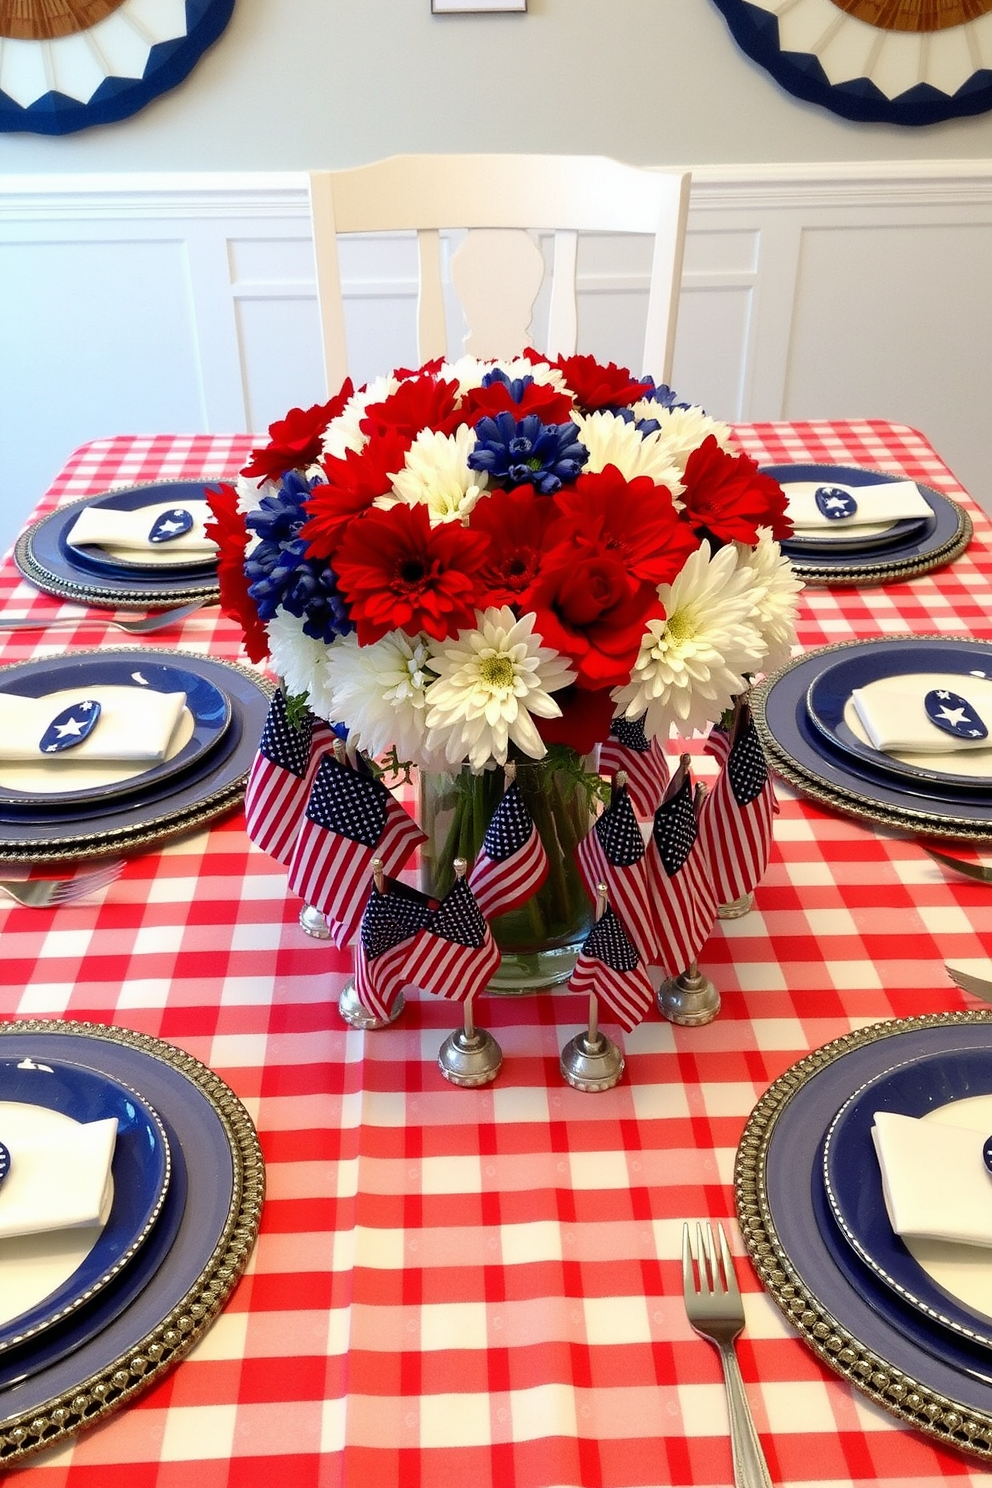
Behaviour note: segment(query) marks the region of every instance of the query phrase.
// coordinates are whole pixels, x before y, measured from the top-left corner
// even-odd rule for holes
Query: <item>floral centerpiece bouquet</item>
[[[753,675],[786,660],[792,640],[797,584],[777,541],[791,532],[782,489],[734,446],[730,429],[651,380],[582,355],[551,359],[530,350],[512,361],[439,360],[383,377],[356,391],[348,381],[327,404],[293,412],[271,427],[269,444],[255,450],[236,487],[226,486],[212,497],[223,607],[240,621],[251,660],[270,662],[286,692],[320,719],[347,726],[349,741],[371,759],[418,767],[434,794],[424,808],[430,838],[440,817],[446,839],[433,847],[436,888],[443,890],[453,856],[475,857],[512,761],[541,833],[558,840],[548,881],[516,920],[505,915],[504,943],[524,947],[574,936],[573,901],[582,900],[571,852],[589,825],[588,793],[600,785],[591,753],[619,718],[638,724],[649,741],[690,735],[718,721]]]

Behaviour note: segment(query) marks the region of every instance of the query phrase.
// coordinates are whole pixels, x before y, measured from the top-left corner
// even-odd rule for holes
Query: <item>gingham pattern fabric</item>
[[[989,889],[947,877],[918,846],[802,802],[780,785],[773,855],[749,916],[720,923],[699,960],[724,999],[719,1019],[703,1029],[677,1029],[652,1013],[630,1036],[604,1024],[626,1049],[626,1075],[614,1092],[584,1096],[561,1083],[558,1052],[583,1024],[585,999],[567,995],[479,999],[475,1018],[498,1038],[505,1060],[496,1083],[474,1092],[445,1084],[435,1057],[461,1010],[415,993],[392,1028],[364,1035],[344,1027],[335,1008],[350,956],[302,934],[284,869],[249,844],[240,814],[160,852],[137,857],[97,900],[52,911],[0,908],[2,1014],[111,1021],[169,1039],[220,1071],[256,1117],[269,1171],[260,1243],[227,1309],[188,1359],[130,1409],[24,1468],[35,1488],[615,1488],[731,1484],[733,1473],[718,1355],[685,1321],[678,1261],[682,1220],[709,1217],[727,1222],[748,1312],[740,1362],[775,1484],[915,1488],[946,1480],[989,1488],[992,1473],[891,1420],[821,1366],[758,1286],[731,1216],[733,1155],[747,1116],[771,1080],[810,1048],[874,1020],[965,1006],[942,963],[984,956],[992,914]],[[905,631],[990,635],[992,529],[976,511],[977,541],[949,570],[884,589],[806,591],[800,629],[803,645]],[[762,461],[825,460],[873,466],[927,482],[959,500],[965,495],[923,437],[909,429],[868,422],[753,426],[739,431],[742,444]],[[200,437],[103,440],[76,453],[45,504],[121,483],[237,470],[252,440]],[[2,637],[4,661],[124,639],[92,611],[83,629]],[[235,628],[211,610],[185,623],[179,644],[230,658],[238,654]],[[0,577],[4,612],[72,612],[19,580],[8,561]],[[716,764],[700,751],[694,767],[710,779]]]

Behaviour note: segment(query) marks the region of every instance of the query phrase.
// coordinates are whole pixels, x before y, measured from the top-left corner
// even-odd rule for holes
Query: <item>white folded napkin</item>
[[[881,1171],[883,1194],[889,1220],[896,1235],[947,1241],[970,1245],[992,1245],[992,1176],[985,1167],[982,1154],[985,1137],[981,1132],[882,1111],[875,1113],[872,1135]]]
[[[883,678],[852,691],[850,701],[872,747],[887,753],[945,754],[976,749],[992,749],[992,681],[983,677],[921,673]],[[971,739],[950,734],[939,727],[927,716],[923,700],[930,691],[944,691],[966,700],[983,721],[988,732],[985,738]],[[956,710],[949,701],[947,707],[953,714]]]
[[[186,501],[180,500],[142,507],[133,512],[92,505],[83,508],[66,536],[66,541],[75,546],[99,546],[123,552],[189,554],[202,553],[206,558],[217,551],[216,544],[206,537],[203,524],[211,518],[208,503],[202,500]],[[152,544],[147,537],[158,516],[178,507],[188,510],[194,519],[192,530],[164,543]]]
[[[897,481],[858,486],[845,485],[842,481],[825,480],[783,483],[788,503],[787,513],[796,529],[814,531],[818,534],[877,524],[884,524],[903,519],[932,516],[932,509],[913,481]],[[856,513],[846,517],[830,519],[821,512],[816,503],[816,491],[826,488],[835,489],[848,493],[857,503]]]
[[[112,1205],[113,1193],[111,1168],[117,1133],[116,1117],[88,1123],[65,1123],[55,1132],[30,1131],[30,1122],[2,1133],[11,1156],[10,1170],[0,1189],[0,1239],[62,1229],[105,1224]]]
[[[124,761],[151,764],[165,759],[185,705],[186,693],[161,693],[148,688],[120,686],[91,686],[83,682],[79,688],[61,691],[39,698],[27,698],[0,692],[0,761],[21,761],[55,763],[89,761]],[[65,710],[88,699],[100,702],[101,713],[90,735],[74,747],[54,756],[43,754],[38,746],[50,723]]]

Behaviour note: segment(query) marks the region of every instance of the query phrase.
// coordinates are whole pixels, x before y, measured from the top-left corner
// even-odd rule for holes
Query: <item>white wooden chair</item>
[[[312,172],[310,184],[318,291],[328,389],[335,392],[349,371],[337,241],[339,234],[416,231],[419,250],[418,347],[420,361],[448,353],[440,236],[442,229],[469,229],[451,262],[451,278],[469,328],[462,351],[481,357],[507,357],[529,344],[533,308],[545,274],[545,259],[531,232],[553,234],[554,245],[547,333],[538,344],[552,356],[576,351],[576,261],[578,232],[652,235],[654,242],[642,364],[633,371],[651,373],[659,382],[670,380],[690,180],[688,173],[636,168],[601,156],[475,155],[396,156],[352,170]]]

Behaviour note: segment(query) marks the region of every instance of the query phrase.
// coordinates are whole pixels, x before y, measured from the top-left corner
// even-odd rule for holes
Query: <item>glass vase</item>
[[[519,908],[493,918],[490,928],[503,957],[488,990],[504,994],[527,993],[549,988],[568,980],[593,919],[593,908],[580,880],[574,850],[593,822],[597,801],[594,768],[574,751],[559,749],[541,761],[520,761],[516,767],[516,780],[548,855],[549,871],[544,885]],[[422,888],[440,898],[454,882],[454,859],[463,856],[471,867],[480,850],[485,831],[504,790],[504,770],[498,767],[475,775],[465,765],[456,773],[420,773],[420,823],[429,840],[422,848]]]

